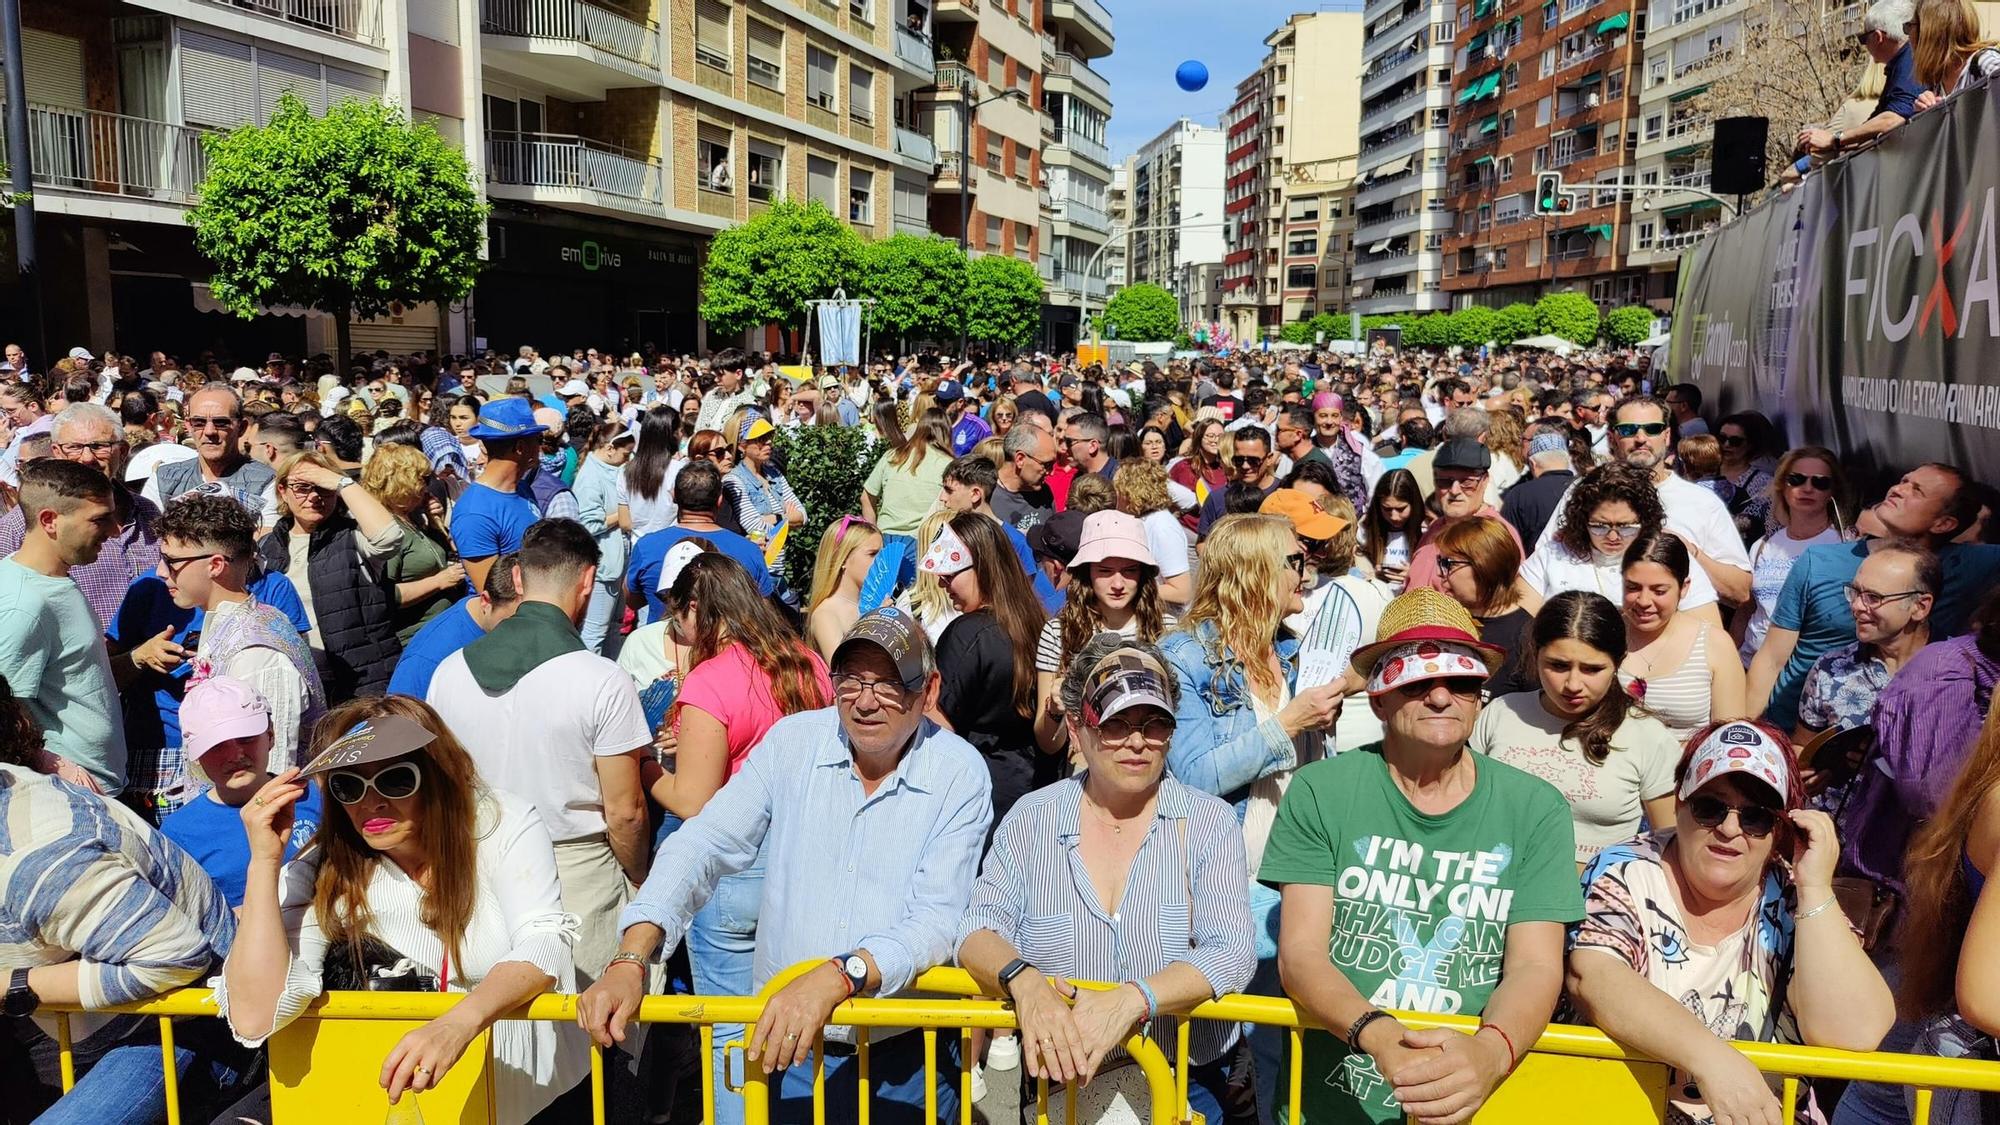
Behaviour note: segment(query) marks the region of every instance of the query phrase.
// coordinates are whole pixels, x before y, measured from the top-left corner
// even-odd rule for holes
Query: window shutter
[[[380,76],[349,71],[328,65],[325,69],[328,106],[343,100],[380,100],[383,90],[383,81]]]
[[[695,21],[697,57],[702,61],[725,70],[730,69],[731,51],[731,8],[720,0],[696,0]]]
[[[773,89],[781,88],[783,78],[784,46],[784,33],[780,28],[752,19],[747,21],[747,38],[746,55],[748,64],[747,75],[752,80]]]
[[[843,213],[839,207],[838,186],[838,165],[833,161],[817,157],[808,157],[808,194],[810,199],[820,202],[837,215]]]
[[[184,29],[180,33],[180,78],[184,120],[189,123],[228,128],[249,122],[254,112],[255,71],[250,45]]]
[[[866,121],[872,121],[874,116],[872,89],[873,77],[871,72],[857,65],[851,65],[849,71],[848,109],[851,116]]]
[[[260,48],[256,54],[258,89],[258,121],[267,123],[275,112],[282,93],[289,90],[302,100],[314,115],[324,115],[327,99],[319,63]]]
[[[77,110],[87,109],[83,47],[79,39],[25,28],[21,31],[25,90],[27,102]]]

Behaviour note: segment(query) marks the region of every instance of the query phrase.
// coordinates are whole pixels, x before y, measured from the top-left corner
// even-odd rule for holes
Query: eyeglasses
[[[325,488],[304,481],[287,481],[283,487],[288,494],[301,498],[316,495],[330,495],[334,490]]]
[[[1657,436],[1665,432],[1670,428],[1666,422],[1651,422],[1647,423],[1620,423],[1613,426],[1613,431],[1618,437],[1629,438],[1643,434],[1648,437]]]
[[[1830,491],[1833,485],[1833,478],[1827,475],[1807,474],[1794,472],[1786,474],[1783,482],[1789,487],[1799,487],[1809,483],[1816,489],[1822,491]]]
[[[170,575],[175,575],[190,562],[208,559],[216,556],[216,552],[205,552],[180,556],[173,556],[162,552],[159,557],[159,561],[167,570]]]
[[[115,440],[106,441],[67,443],[58,444],[53,447],[57,452],[68,456],[72,456],[84,453],[95,455],[124,444]]]
[[[1027,460],[1041,466],[1044,471],[1052,469],[1056,463],[1057,459],[1055,458],[1044,459],[1036,457],[1032,454],[1023,452],[1021,455],[1027,458]]]
[[[1645,525],[1638,523],[1612,523],[1591,521],[1586,525],[1590,534],[1602,538],[1623,540],[1637,537],[1643,530]]]
[[[881,706],[890,710],[902,711],[907,703],[912,690],[908,686],[893,680],[876,680],[866,679],[854,674],[840,674],[833,677],[836,694],[841,703],[857,704],[863,695],[872,691],[876,700]]]
[[[420,788],[422,772],[414,762],[402,762],[385,767],[370,777],[348,771],[332,771],[326,777],[326,787],[329,795],[342,805],[355,805],[365,799],[368,790],[372,789],[386,799],[399,800],[413,796]]]
[[[1158,746],[1168,743],[1177,729],[1176,723],[1171,719],[1160,717],[1151,718],[1138,725],[1128,720],[1116,717],[1100,721],[1096,727],[1102,742],[1114,744],[1127,742],[1134,733],[1141,734],[1147,744]]]
[[[1458,568],[1472,565],[1470,559],[1453,557],[1440,554],[1437,558],[1437,564],[1440,574],[1448,577]]]
[[[1927,592],[1920,590],[1913,590],[1889,594],[1880,593],[1868,590],[1855,583],[1849,582],[1842,587],[1850,606],[1857,606],[1870,611],[1878,609],[1886,603],[1921,596]]]
[[[1689,813],[1698,825],[1711,829],[1719,828],[1733,811],[1736,815],[1738,828],[1744,835],[1759,839],[1769,836],[1776,827],[1779,811],[1762,804],[1732,805],[1716,797],[1697,795],[1688,801]]]
[[[190,417],[185,420],[189,430],[222,429],[230,429],[236,424],[237,418],[226,417]]]

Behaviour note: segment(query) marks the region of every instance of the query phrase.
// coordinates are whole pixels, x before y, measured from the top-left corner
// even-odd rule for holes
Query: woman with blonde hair
[[[1186,530],[1176,516],[1166,470],[1158,462],[1143,457],[1121,460],[1113,476],[1112,484],[1117,510],[1137,518],[1142,526],[1155,563],[1160,599],[1171,606],[1183,606],[1192,595],[1193,583]]]
[[[420,451],[405,445],[380,444],[363,467],[360,485],[375,496],[404,529],[400,544],[384,564],[385,576],[396,584],[398,640],[406,645],[422,625],[454,603],[464,587],[465,567],[454,559],[443,502],[430,490],[433,474],[428,457]]]
[[[808,624],[808,639],[823,658],[831,661],[832,653],[861,614],[858,597],[868,574],[884,543],[882,535],[871,522],[850,514],[829,525],[822,535],[805,610]]]
[[[1851,527],[1854,508],[1839,457],[1822,446],[1801,446],[1784,453],[1768,483],[1768,517],[1774,528],[1751,545],[1752,601],[1735,612],[1732,633],[1738,643],[1738,655],[1746,665],[1761,647],[1781,592],[1794,563],[1810,547],[1846,541],[1854,536]]]
[[[2000,50],[1995,49],[1994,41],[1983,36],[1979,13],[1970,0],[1918,0],[1910,23],[1904,26],[1912,47],[1915,80],[1927,89],[1916,98],[1915,108],[1921,113],[1975,83],[2000,74]]]
[[[920,568],[909,585],[896,599],[898,604],[922,624],[934,646],[945,628],[958,614],[941,578]],[[956,513],[951,509],[939,507],[923,519],[914,535],[913,557],[920,559],[928,552],[943,528]]]

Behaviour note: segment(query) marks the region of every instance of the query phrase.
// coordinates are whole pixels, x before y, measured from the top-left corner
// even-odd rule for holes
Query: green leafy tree
[[[964,302],[966,335],[971,340],[1018,348],[1026,347],[1035,337],[1040,325],[1040,309],[1043,298],[1043,282],[1034,266],[1017,258],[999,255],[986,255],[969,262]]]
[[[303,102],[287,91],[266,126],[251,125],[202,137],[209,168],[188,217],[198,251],[214,265],[209,288],[218,301],[241,317],[252,317],[260,305],[308,305],[334,316],[339,356],[351,356],[350,318],[383,315],[395,305],[460,300],[473,290],[486,213],[463,154],[428,124],[411,125],[397,109],[372,101],[344,101],[316,119]]]
[[[1499,313],[1487,307],[1474,305],[1457,311],[1453,314],[1452,335],[1454,344],[1469,349],[1475,349],[1496,338],[1500,321]]]
[[[844,515],[859,513],[862,488],[878,454],[877,443],[870,426],[804,426],[795,428],[780,427],[774,435],[774,452],[782,458],[786,479],[800,499],[808,515],[807,522],[789,532],[782,568],[791,586],[802,594],[808,591],[823,530]]]
[[[1301,320],[1284,325],[1280,331],[1280,339],[1286,342],[1300,344],[1308,344],[1314,341],[1313,330],[1309,321]]]
[[[1172,339],[1179,327],[1178,303],[1172,294],[1163,287],[1148,283],[1139,283],[1123,288],[1109,300],[1100,318],[1107,334],[1115,328],[1118,339],[1137,342],[1154,342]]]
[[[1314,340],[1322,333],[1327,341],[1338,339],[1349,338],[1350,318],[1336,315],[1330,312],[1322,312],[1309,320],[1309,334],[1306,342]]]
[[[882,241],[864,244],[862,255],[863,275],[860,292],[878,302],[868,309],[869,325],[877,335],[955,340],[960,328],[967,277],[967,259],[954,242],[940,237],[897,233]]]
[[[858,234],[817,200],[804,203],[781,199],[745,223],[716,234],[703,269],[700,314],[721,336],[732,336],[770,324],[802,329],[812,300],[830,298],[837,287],[857,293],[862,276],[864,244]]]
[[[1634,346],[1651,336],[1655,315],[1652,310],[1642,306],[1629,306],[1614,310],[1605,317],[1605,335],[1616,345],[1626,347]]]
[[[1596,305],[1585,294],[1574,292],[1559,292],[1546,295],[1535,306],[1537,333],[1554,335],[1580,345],[1587,345],[1595,342],[1599,334],[1600,318]]]
[[[1524,303],[1516,303],[1498,309],[1498,319],[1494,337],[1500,344],[1510,344],[1519,339],[1535,335],[1538,331],[1535,306]]]

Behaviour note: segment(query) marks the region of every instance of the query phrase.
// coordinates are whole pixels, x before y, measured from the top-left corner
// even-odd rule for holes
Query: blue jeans
[[[608,582],[600,578],[593,586],[580,632],[580,637],[585,648],[608,659],[616,659],[622,646],[623,635],[619,628],[623,613],[623,600],[622,583],[615,579]]]
[[[931,1123],[924,1115],[926,1075],[922,1032],[910,1031],[873,1045],[870,1055],[870,1073],[874,1088],[870,1120],[885,1125],[935,1125],[958,1120],[958,1082],[960,1070],[957,1033],[940,1033],[937,1055],[937,1118]],[[774,1083],[772,1120],[783,1125],[801,1125],[812,1120],[812,1067],[810,1058],[805,1064],[790,1068]],[[825,1097],[829,1120],[852,1120],[858,1103],[857,1062],[855,1057],[832,1055],[825,1060]]]
[[[72,1090],[36,1119],[36,1125],[157,1125],[167,1120],[162,1053],[155,1024],[150,1021],[130,1037],[108,1046],[92,1060],[93,1049],[87,1044],[78,1048],[77,1067],[83,1071]],[[196,1020],[175,1023],[175,1059],[183,1121],[205,1121],[238,1095],[254,1053],[214,1033],[204,1033]],[[31,1048],[39,1071],[44,1058],[53,1063],[56,1053],[54,1041],[48,1040]]]
[[[746,996],[754,993],[753,972],[756,930],[764,878],[764,862],[762,854],[750,870],[721,879],[707,903],[694,917],[685,940],[696,994]],[[741,1096],[730,1092],[727,1076],[728,1043],[743,1037],[744,1025],[718,1023],[714,1027],[711,1069],[715,1086],[715,1115],[710,1125],[741,1125],[744,1114]]]

